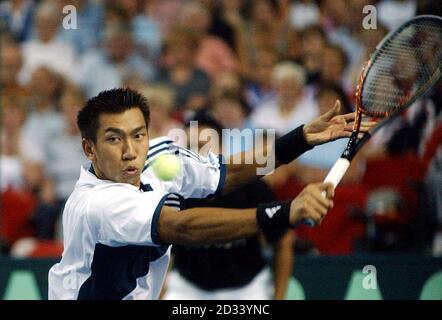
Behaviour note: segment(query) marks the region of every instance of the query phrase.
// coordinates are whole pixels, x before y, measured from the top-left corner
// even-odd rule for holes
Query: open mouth
[[[134,167],[130,167],[128,168],[127,168],[123,171],[128,175],[136,175],[138,173],[138,169]]]

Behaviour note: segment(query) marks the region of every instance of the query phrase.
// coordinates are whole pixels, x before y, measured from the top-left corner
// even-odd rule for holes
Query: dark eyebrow
[[[146,125],[145,125],[138,127],[132,130],[131,133],[132,134],[138,133],[137,132],[142,130],[145,129],[147,130]]]
[[[105,133],[109,132],[113,132],[121,135],[125,135],[125,132],[122,130],[118,128],[112,127],[110,127],[105,130]],[[148,130],[147,129],[145,125],[142,126],[138,127],[132,130],[131,133],[132,134],[134,134],[144,129]]]

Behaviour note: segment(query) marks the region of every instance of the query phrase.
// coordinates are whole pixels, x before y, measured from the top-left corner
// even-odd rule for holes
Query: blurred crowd
[[[0,217],[0,238],[3,253],[18,256],[59,255],[61,246],[60,217],[63,206],[78,177],[80,165],[87,160],[82,151],[75,115],[87,99],[106,89],[123,86],[135,88],[147,96],[151,107],[150,138],[167,135],[171,129],[181,128],[199,111],[209,112],[225,129],[275,129],[277,137],[329,110],[337,99],[341,99],[343,112],[351,112],[360,68],[378,43],[388,32],[415,15],[428,13],[441,15],[441,2],[426,0],[155,0],[11,0],[0,2],[1,54],[1,144],[0,167],[2,202]],[[374,138],[360,153],[337,191],[335,208],[317,229],[302,227],[295,231],[294,249],[298,252],[326,254],[350,254],[356,252],[417,252],[442,256],[442,86],[440,82],[426,98],[421,99]],[[279,199],[293,198],[306,183],[322,180],[345,146],[345,139],[315,148],[290,164],[279,168],[268,180]],[[363,29],[363,7],[376,6],[376,29]],[[225,155],[253,147],[253,140],[238,144],[223,145]],[[68,16],[72,11],[62,9],[69,5],[75,7],[76,19]]]

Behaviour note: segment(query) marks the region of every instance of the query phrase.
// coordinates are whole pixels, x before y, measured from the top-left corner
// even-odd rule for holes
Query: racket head
[[[385,36],[378,46],[361,72],[358,88],[356,94],[356,108],[357,112],[356,116],[355,127],[362,113],[369,116],[380,118],[386,117],[409,106],[428,91],[441,78],[442,44],[442,17],[427,15],[422,15],[409,20],[394,31]]]

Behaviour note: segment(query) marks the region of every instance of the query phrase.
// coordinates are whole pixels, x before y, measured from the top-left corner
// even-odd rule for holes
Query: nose
[[[137,156],[136,151],[131,141],[126,141],[124,144],[123,149],[124,147],[122,156],[123,160],[134,160]]]

